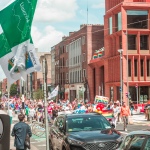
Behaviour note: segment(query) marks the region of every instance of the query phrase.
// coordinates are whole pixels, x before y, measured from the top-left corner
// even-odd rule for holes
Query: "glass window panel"
[[[112,17],[110,17],[109,20],[109,34],[112,34]]]
[[[136,35],[128,35],[128,50],[136,50]]]
[[[148,138],[145,146],[144,150],[149,150],[150,148],[150,138]]]
[[[127,27],[130,28],[136,28],[147,29],[148,27],[148,11],[144,11],[132,10],[128,10],[127,13]]]
[[[134,60],[134,76],[137,76],[138,68],[138,64],[137,60]]]
[[[140,38],[140,49],[143,50],[148,50],[149,49],[148,46],[149,42],[148,39],[148,35],[141,35]]]
[[[128,149],[133,150],[141,150],[143,143],[146,137],[141,135],[142,136],[134,136],[132,139],[132,140]]]
[[[122,12],[118,13],[118,31],[122,29],[122,20],[121,13]]]

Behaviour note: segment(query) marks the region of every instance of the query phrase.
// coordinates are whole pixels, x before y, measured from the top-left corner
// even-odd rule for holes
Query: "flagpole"
[[[43,69],[42,67],[43,74],[44,86],[44,103],[45,117],[45,126],[46,140],[46,150],[49,150],[49,132],[48,121],[47,117],[48,119],[47,110],[47,93],[46,91],[47,87],[46,89],[47,83],[46,82],[47,74],[47,70],[45,69],[47,69],[46,65],[47,67],[46,63],[46,59],[44,57],[42,65]]]

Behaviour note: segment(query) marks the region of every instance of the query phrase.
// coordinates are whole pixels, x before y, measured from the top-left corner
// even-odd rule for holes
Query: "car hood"
[[[114,129],[106,129],[108,130],[103,130],[99,131],[101,130],[91,131],[82,131],[69,133],[68,137],[78,140],[85,142],[89,142],[102,141],[113,141],[120,137],[121,133]]]

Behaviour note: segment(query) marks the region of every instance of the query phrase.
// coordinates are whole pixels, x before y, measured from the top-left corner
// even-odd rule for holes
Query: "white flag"
[[[41,66],[38,58],[36,55],[31,35],[31,27],[35,9],[36,7],[37,0],[16,0],[7,7],[0,11],[0,26],[1,30],[0,37],[0,63],[3,70],[7,78],[9,83],[11,84],[13,83],[22,77],[24,79],[26,78],[27,74],[32,73],[30,72],[40,71]]]
[[[58,85],[50,94],[48,98],[49,99],[50,99],[58,95]]]

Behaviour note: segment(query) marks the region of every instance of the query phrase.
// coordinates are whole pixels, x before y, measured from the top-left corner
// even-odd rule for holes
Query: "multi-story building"
[[[89,99],[90,92],[89,89],[89,83],[91,78],[89,75],[90,71],[91,73],[91,69],[88,65],[94,54],[96,50],[97,50],[104,46],[104,38],[103,40],[104,34],[103,25],[81,25],[79,30],[75,32],[70,32],[68,37],[63,37],[63,40],[55,46],[55,65],[55,84],[59,84],[60,86],[60,92],[62,96],[59,98],[70,99],[70,101],[74,100],[75,98],[82,99]]]
[[[51,82],[52,86],[55,86],[55,46],[51,48]]]
[[[121,99],[121,93],[123,97],[123,101],[128,101],[128,98],[136,102],[140,103],[147,102],[150,98],[150,37],[150,10],[149,12],[150,4],[150,0],[105,0],[106,8],[106,13],[104,17],[104,41],[105,53],[103,57],[101,58],[91,60],[90,66],[93,70],[92,77],[92,81],[90,85],[91,99],[95,95],[99,93],[99,87],[101,87],[100,92],[103,88],[104,95],[110,97],[111,100]],[[118,50],[122,52],[122,57],[119,53]]]

